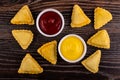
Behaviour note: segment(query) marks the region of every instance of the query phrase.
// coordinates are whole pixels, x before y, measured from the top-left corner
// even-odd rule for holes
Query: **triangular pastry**
[[[33,57],[28,53],[27,53],[25,57],[23,59],[21,63],[20,67],[18,71],[18,73],[25,74],[38,74],[43,72],[43,69]]]
[[[99,31],[91,37],[90,38],[89,40],[88,38],[87,44],[100,48],[102,48],[109,49],[110,47],[110,40],[107,30],[101,30]]]
[[[74,5],[73,8],[71,19],[71,27],[74,27],[72,28],[77,27],[81,27],[86,25],[90,23],[91,21],[80,7],[79,5]]]
[[[31,43],[33,39],[33,33],[29,30],[12,30],[12,34],[15,39],[19,44],[22,48],[23,49],[27,49],[28,47]]]
[[[34,24],[34,20],[32,16],[32,14],[28,6],[26,5],[24,6],[23,6],[11,20],[11,23],[14,24],[26,24],[33,25]]]
[[[97,7],[94,11],[94,27],[95,29],[99,29],[99,28],[103,27],[103,25],[107,24],[111,19],[112,21],[112,15],[109,11],[99,7]]]
[[[83,66],[91,72],[93,73],[97,73],[99,70],[99,65],[101,57],[101,50],[98,50],[95,52],[90,56],[86,59],[81,62]]]
[[[47,60],[52,64],[56,64],[57,60],[57,49],[56,51],[57,47],[57,41],[54,40],[54,41],[49,42],[45,44],[39,48],[38,48],[37,52],[43,57]]]

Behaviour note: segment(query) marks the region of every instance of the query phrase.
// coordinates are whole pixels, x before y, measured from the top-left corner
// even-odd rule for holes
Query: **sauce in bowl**
[[[71,63],[75,63],[79,61],[85,56],[87,48],[85,41],[82,39],[83,38],[79,36],[74,34],[71,34],[67,35],[61,39],[58,46],[58,50],[60,55],[62,59],[66,61]]]
[[[64,25],[64,17],[63,16],[58,10],[54,9],[46,9],[41,12],[39,14],[36,21],[36,25],[39,32],[43,35],[47,37],[52,37],[57,36],[60,32],[61,34],[62,29],[63,31]]]
[[[83,44],[80,39],[74,36],[70,36],[66,38],[62,41],[60,49],[61,52],[64,57],[69,60],[77,60],[80,56],[81,58],[81,56],[83,52],[84,48]]]
[[[62,21],[60,17],[57,13],[50,11],[45,13],[40,17],[39,24],[39,25],[42,31],[46,34],[47,34],[51,35],[56,33],[60,30],[62,25]]]

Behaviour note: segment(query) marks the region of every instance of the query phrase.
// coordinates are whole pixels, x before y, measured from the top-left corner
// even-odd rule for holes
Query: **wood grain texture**
[[[0,3],[0,79],[3,80],[68,80],[116,80],[120,80],[120,0],[1,0]],[[103,29],[107,29],[111,39],[111,47],[109,50],[101,49],[102,51],[102,57],[100,65],[100,69],[98,73],[97,74],[93,74],[88,71],[82,66],[80,62],[73,64],[68,63],[62,60],[58,54],[58,60],[57,65],[52,65],[40,56],[36,51],[41,45],[52,40],[56,40],[59,42],[60,39],[67,34],[72,33],[78,34],[79,35],[85,39],[86,42],[90,36],[97,32],[98,31],[95,31],[93,27],[94,23],[93,19],[94,10],[97,6],[102,7],[110,11],[113,15],[113,20],[102,28]],[[26,4],[29,5],[30,8],[35,20],[36,20],[38,13],[47,8],[53,8],[57,9],[64,15],[65,21],[65,27],[61,34],[56,37],[52,38],[48,38],[43,36],[37,31],[36,26],[36,25],[31,26],[27,25],[13,25],[9,23],[11,19],[21,7]],[[39,63],[44,69],[44,73],[37,75],[26,75],[18,74],[17,71],[20,65],[22,59],[28,51]],[[88,25],[82,28],[79,28],[73,29],[70,27],[72,8],[74,4],[79,4],[83,9],[88,16],[92,20],[91,24]],[[32,43],[28,49],[26,50],[22,50],[11,34],[12,29],[26,29],[31,30],[34,34],[34,39]],[[93,46],[88,46],[87,54],[85,58],[92,54],[92,53],[98,49],[99,48],[91,47]]]

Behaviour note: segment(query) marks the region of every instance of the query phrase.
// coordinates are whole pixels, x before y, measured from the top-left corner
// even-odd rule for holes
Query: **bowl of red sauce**
[[[43,36],[50,37],[54,37],[60,34],[62,31],[64,27],[64,22],[65,24],[64,19],[63,15],[58,11],[58,10],[50,8],[44,10],[38,14],[36,22],[36,26],[38,30]]]

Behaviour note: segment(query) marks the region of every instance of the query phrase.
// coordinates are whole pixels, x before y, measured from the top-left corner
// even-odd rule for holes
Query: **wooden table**
[[[0,3],[0,79],[2,80],[6,79],[7,80],[13,79],[12,80],[64,80],[120,80],[120,0],[69,0],[1,0]],[[100,64],[99,72],[97,74],[93,74],[88,71],[82,66],[80,62],[73,64],[68,63],[62,60],[58,54],[58,60],[57,65],[53,65],[51,64],[40,56],[36,51],[41,45],[45,43],[50,41],[55,40],[59,41],[62,37],[70,33],[77,34],[84,38],[86,42],[90,36],[91,36],[98,31],[93,29],[94,21],[94,9],[99,6],[104,8],[108,10],[112,13],[113,17],[113,20],[102,28],[101,29],[107,29],[111,39],[111,47],[109,50],[101,49],[102,51],[102,56]],[[53,8],[57,9],[64,15],[65,21],[65,27],[61,34],[56,37],[50,38],[45,37],[40,34],[37,30],[35,25],[31,26],[27,25],[12,25],[10,22],[11,19],[21,7],[26,4],[28,4],[30,8],[33,15],[35,21],[39,12],[40,12],[46,8]],[[26,53],[30,53],[38,62],[44,69],[44,73],[37,75],[26,75],[18,74],[17,71],[19,67],[22,60]],[[91,20],[92,22],[88,25],[82,28],[76,28],[74,29],[70,27],[71,18],[72,8],[74,4],[78,4],[80,5]],[[22,50],[21,48],[12,36],[11,31],[15,29],[26,29],[31,30],[34,34],[34,39],[32,43],[27,50]],[[88,45],[87,56],[86,54],[85,58],[92,54],[92,53],[98,49],[98,48],[93,47]]]

